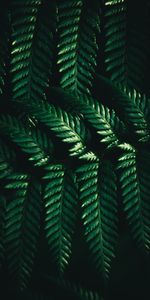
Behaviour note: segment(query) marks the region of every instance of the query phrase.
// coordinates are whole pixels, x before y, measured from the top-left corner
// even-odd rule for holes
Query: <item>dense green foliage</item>
[[[149,1],[109,0],[13,0],[8,3],[2,3],[0,15],[1,19],[0,36],[0,204],[0,265],[3,281],[8,282],[10,293],[17,299],[43,300],[50,299],[103,300],[111,299],[107,294],[112,267],[115,262],[122,234],[126,231],[143,255],[148,255],[150,251],[150,133],[150,102],[149,79],[146,74],[150,66],[149,52],[150,46],[150,23],[149,19],[150,9]],[[74,267],[85,268],[81,261],[84,255],[87,266],[82,278],[75,275]],[[80,250],[81,256],[78,262]]]

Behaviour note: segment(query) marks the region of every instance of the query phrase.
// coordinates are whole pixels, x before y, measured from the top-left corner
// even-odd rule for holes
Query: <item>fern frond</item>
[[[73,118],[69,114],[62,110],[58,107],[56,107],[53,105],[43,101],[38,100],[33,102],[29,104],[24,101],[25,102],[20,102],[20,105],[24,107],[27,111],[27,112],[33,116],[35,116],[38,121],[43,124],[51,130],[59,140],[66,144],[66,146],[68,145],[70,153],[70,156],[78,156],[83,153],[85,152],[86,147],[82,138],[81,131],[81,127],[76,133],[75,128],[77,129],[77,126],[74,125]]]
[[[94,0],[91,5],[89,1],[86,2],[82,0],[78,1],[71,0],[71,1],[63,1],[58,2],[58,28],[59,32],[58,55],[58,63],[60,67],[59,71],[62,73],[60,83],[63,88],[69,88],[78,92],[82,92],[89,93],[92,84],[93,76],[96,65],[96,60],[98,47],[96,39],[97,35],[99,31],[100,22],[99,15],[100,5],[98,1]]]
[[[107,105],[112,107],[116,111],[120,118],[124,121],[126,126],[128,126],[131,134],[134,134],[134,139],[138,141],[144,137],[146,141],[147,140],[149,139],[149,132],[148,125],[143,112],[141,111],[135,102],[136,101],[131,101],[131,99],[119,88],[109,80],[106,78],[102,76],[97,75],[94,88],[95,90],[95,94],[99,95],[99,90],[101,90],[101,93],[106,96],[105,97],[104,101],[105,101]]]
[[[4,239],[6,251],[7,265],[10,274],[15,281],[19,288],[24,289],[28,283],[31,275],[34,261],[37,249],[37,243],[39,235],[40,222],[41,208],[41,187],[39,183],[34,178],[30,178],[25,174],[14,174],[9,177],[9,182],[5,185],[5,189],[10,192],[9,200],[7,199],[6,209],[5,226],[5,239]]]
[[[109,1],[105,0],[104,19],[104,33],[105,37],[104,42],[104,60],[106,72],[110,78],[112,80],[118,83],[122,83],[121,82],[125,83],[126,77],[126,65],[125,61],[126,51],[126,10],[127,10],[126,5],[126,1],[124,0]]]
[[[119,179],[122,191],[122,198],[124,210],[125,211],[129,226],[130,226],[133,237],[137,243],[137,245],[143,249],[147,252],[149,252],[150,246],[150,238],[149,219],[150,215],[149,208],[150,210],[149,203],[149,190],[150,186],[149,181],[149,152],[140,150],[139,153],[132,147],[130,145],[128,151],[124,151],[119,158],[117,168],[119,171]]]
[[[79,136],[83,144],[86,144],[88,137],[87,137],[89,133],[88,130],[85,125],[82,119],[77,115],[73,115],[60,108],[59,106],[53,105],[51,103],[51,110],[54,115],[68,125],[71,129],[72,130]]]
[[[1,268],[4,258],[4,234],[5,218],[6,202],[6,200],[4,196],[0,193],[0,268]]]
[[[48,96],[52,97],[58,104],[66,110],[72,113],[79,115],[81,120],[85,121],[95,130],[97,135],[99,136],[100,142],[105,144],[110,145],[114,143],[117,144],[118,142],[118,138],[123,136],[125,131],[125,126],[123,122],[118,118],[114,110],[108,108],[100,103],[95,99],[89,95],[81,94],[77,96],[75,93],[70,94],[70,93],[59,88],[52,88]],[[90,127],[89,130],[90,132]]]
[[[85,163],[77,169],[77,173],[79,185],[79,196],[81,204],[82,210],[82,217],[83,221],[85,238],[89,246],[91,256],[94,262],[96,267],[101,273],[104,280],[108,279],[111,266],[111,262],[115,255],[115,248],[116,246],[118,233],[117,232],[117,214],[116,191],[116,177],[113,170],[112,165],[107,161],[103,161],[101,164],[98,159],[96,161],[90,162]]]
[[[105,0],[104,19],[104,55],[105,67],[106,73],[109,78],[116,83],[122,83],[141,92],[145,92],[148,88],[147,84],[146,75],[148,71],[147,64],[149,67],[149,28],[148,24],[149,16],[147,4],[145,0],[142,3],[142,5],[135,0],[131,1],[121,0],[111,1]],[[139,22],[139,20],[143,20],[143,22]]]
[[[37,126],[35,127],[31,127],[31,135],[33,139],[38,145],[39,143],[40,148],[49,155],[53,153],[54,149],[54,146],[51,139],[44,131],[45,130],[41,130],[39,126],[38,128]]]
[[[12,13],[12,24],[13,28],[12,33],[11,69],[13,88],[13,100],[24,98],[30,102],[35,98],[45,99],[44,98],[45,89],[47,88],[51,74],[51,69],[53,53],[53,35],[55,30],[56,22],[55,18],[56,12],[55,2],[51,1],[44,1],[38,0],[30,1],[22,0],[24,1],[16,0],[12,2],[11,15]]]
[[[149,119],[150,103],[150,99],[146,94],[138,92],[137,90],[133,88],[129,88],[128,86],[122,85],[118,85],[121,90],[127,95],[132,102],[136,104],[139,111],[143,114],[146,121],[147,121],[149,127]]]
[[[31,132],[28,132],[28,131],[16,118],[9,115],[4,115],[0,117],[0,125],[1,133],[8,137],[12,141],[20,147],[21,151],[25,152],[29,157],[29,160],[32,161],[35,166],[41,166],[45,165],[48,161],[49,160],[49,156],[44,154],[44,152],[37,143],[35,139],[32,138]]]
[[[69,262],[71,254],[72,240],[73,235],[76,223],[76,219],[77,217],[76,213],[77,207],[77,193],[74,174],[71,171],[65,170],[64,166],[56,164],[57,165],[51,165],[46,168],[46,174],[44,178],[46,182],[44,190],[45,212],[45,228],[46,236],[49,247],[50,252],[52,256],[53,260],[57,267],[60,272],[63,272]]]
[[[118,144],[119,140],[119,136],[121,138],[125,131],[125,126],[123,122],[119,120],[114,110],[110,109],[97,101],[97,100],[89,96],[83,95],[82,94],[82,99],[84,107],[82,113],[85,118],[89,123],[92,127],[96,129],[97,133],[101,137],[101,143],[105,143],[109,145],[114,144]],[[86,105],[87,107],[87,112],[86,109]]]

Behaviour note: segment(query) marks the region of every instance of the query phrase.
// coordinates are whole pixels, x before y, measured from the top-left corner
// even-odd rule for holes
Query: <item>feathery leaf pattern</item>
[[[123,204],[124,208],[134,239],[136,240],[140,247],[145,247],[145,251],[149,251],[150,239],[150,235],[149,228],[147,225],[149,222],[149,208],[148,210],[149,200],[148,195],[147,195],[149,187],[149,183],[148,166],[149,166],[148,162],[149,154],[145,152],[143,156],[141,151],[136,154],[136,150],[130,146],[130,150],[120,156],[118,160],[118,164],[117,169],[120,169],[119,175],[122,192]]]
[[[64,169],[63,165],[51,165],[47,168],[45,178],[46,182],[44,190],[45,212],[45,228],[47,241],[49,245],[50,250],[52,253],[53,262],[54,260],[58,266],[58,271],[63,272],[68,263],[71,254],[71,250],[72,238],[74,231],[76,223],[76,216],[77,194],[77,189],[75,183],[75,176],[68,171]]]
[[[12,4],[12,23],[13,29],[12,34],[11,71],[12,75],[13,91],[13,99],[16,100],[24,98],[28,100],[29,102],[36,98],[45,99],[44,94],[45,90],[48,86],[51,73],[52,62],[53,52],[53,38],[56,26],[55,13],[56,10],[55,3],[46,1],[39,0],[29,1],[20,1],[15,0]],[[51,13],[52,19],[50,16]]]
[[[124,242],[124,234],[131,237],[128,247],[134,244],[135,259],[144,253],[149,254],[150,248],[149,161],[150,157],[150,107],[149,74],[150,62],[149,58],[150,38],[150,5],[148,0],[139,1],[119,0],[63,0],[16,0],[8,1],[2,0],[0,6],[0,100],[1,104],[0,119],[0,273],[2,277],[2,288],[6,280],[10,278],[5,298],[12,296],[25,300],[68,299],[98,300],[113,297],[114,281],[117,282],[117,294],[120,290],[119,300],[129,287],[122,291],[120,283],[125,277],[122,265],[118,268]],[[144,296],[145,286],[142,290],[142,300]]]
[[[58,45],[58,63],[60,67],[60,73],[62,73],[60,83],[63,88],[68,88],[75,91],[89,93],[92,83],[94,70],[96,66],[96,60],[98,47],[96,39],[97,34],[100,29],[100,11],[99,2],[95,0],[90,5],[90,1],[82,1],[84,0],[76,1],[73,0],[69,1],[65,1],[58,3],[58,21],[59,37],[60,37]]]
[[[114,256],[116,243],[118,234],[117,231],[117,214],[116,191],[116,180],[115,175],[109,162],[105,162],[101,164],[97,158],[95,161],[88,163],[84,164],[80,167],[77,170],[79,186],[79,197],[81,202],[82,212],[82,216],[85,234],[85,239],[89,245],[90,251],[93,256],[94,261],[95,265],[101,272],[104,279],[108,279],[109,274],[110,270],[111,261]]]

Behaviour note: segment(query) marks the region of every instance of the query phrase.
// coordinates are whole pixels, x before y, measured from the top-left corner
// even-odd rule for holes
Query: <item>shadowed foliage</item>
[[[2,2],[0,14],[1,21],[0,32],[0,244],[0,272],[2,285],[5,295],[4,299],[43,300],[59,300],[63,299],[88,300],[136,299],[136,293],[143,300],[147,292],[147,278],[139,291],[138,283],[144,273],[149,279],[150,273],[149,253],[150,249],[150,118],[150,97],[148,72],[150,65],[149,53],[150,47],[150,23],[149,19],[150,9],[149,1],[109,0],[13,0],[8,3]]]

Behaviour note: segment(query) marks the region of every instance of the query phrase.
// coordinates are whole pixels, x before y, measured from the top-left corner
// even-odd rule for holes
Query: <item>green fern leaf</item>
[[[3,115],[0,119],[0,128],[2,133],[10,138],[13,142],[19,146],[22,151],[26,153],[29,157],[29,160],[33,162],[35,166],[41,166],[45,165],[48,161],[49,160],[49,156],[48,155],[46,156],[44,152],[37,143],[32,137],[30,132],[24,127],[22,125],[17,119],[11,116],[7,115]]]
[[[118,85],[121,90],[130,98],[133,103],[135,103],[140,113],[143,114],[146,121],[148,125],[148,129],[150,125],[149,115],[150,109],[150,98],[144,94],[139,92],[136,89],[132,88],[127,87],[129,86],[122,85]]]
[[[45,151],[48,155],[53,153],[54,150],[54,146],[51,139],[44,131],[39,128],[41,127],[31,127],[31,135],[33,139],[34,139],[37,144],[39,144],[40,148],[44,151],[45,154]]]
[[[111,105],[117,113],[121,119],[125,122],[126,126],[128,126],[131,134],[134,134],[133,138],[138,141],[144,137],[146,141],[147,140],[149,139],[149,132],[148,125],[143,112],[141,111],[135,102],[136,101],[131,101],[131,99],[119,88],[109,80],[106,78],[102,76],[97,75],[96,79],[95,80],[95,86],[94,86],[96,95],[97,94],[99,94],[99,90],[101,90],[101,94],[105,95],[106,103],[109,107]]]
[[[83,95],[82,94],[83,108],[82,113],[85,118],[93,128],[95,128],[97,132],[97,134],[101,136],[101,143],[106,143],[106,145],[114,144],[118,144],[119,141],[118,138],[121,137],[125,130],[125,126],[122,121],[120,121],[118,117],[116,115],[114,110],[110,109],[106,106],[103,105],[96,100],[89,96]]]
[[[150,8],[147,0],[145,0],[141,3],[135,0],[131,1],[121,0],[112,1],[106,0],[104,3],[104,9],[103,13],[104,17],[103,26],[103,31],[104,37],[102,42],[104,43],[104,65],[105,75],[109,78],[116,83],[120,83],[135,89],[139,92],[145,92],[149,91],[149,83],[147,80],[147,75],[149,71],[149,14]],[[143,20],[143,22],[139,22],[139,20]]]
[[[148,87],[148,83],[146,79],[146,75],[148,71],[149,61],[149,27],[148,23],[149,17],[149,10],[148,6],[147,1],[143,1],[142,5],[136,1],[132,1],[120,0],[113,1],[105,0],[104,17],[104,56],[105,68],[107,76],[113,81],[117,83],[123,83],[131,88],[135,88],[139,91],[145,91]],[[139,22],[140,18],[143,22]]]
[[[40,223],[41,207],[41,188],[39,183],[34,178],[30,178],[25,174],[14,174],[9,177],[9,183],[5,185],[5,189],[11,194],[7,200],[6,208],[5,227],[5,243],[7,262],[7,266],[10,274],[15,281],[19,288],[24,289],[28,283],[31,275],[36,252],[37,250],[37,245],[39,234]]]
[[[77,170],[79,186],[79,197],[81,202],[82,212],[82,216],[84,228],[85,238],[89,246],[90,252],[96,267],[101,273],[104,280],[108,280],[111,264],[111,262],[115,255],[115,248],[116,246],[118,233],[117,232],[117,214],[116,191],[116,177],[113,170],[112,165],[108,161],[104,161],[100,164],[98,159],[94,161],[86,163],[80,166]]]
[[[12,27],[13,25],[12,35],[11,68],[13,88],[13,100],[26,98],[29,102],[36,98],[44,99],[44,93],[49,83],[51,73],[51,69],[53,53],[53,34],[54,34],[56,19],[55,21],[56,11],[55,2],[51,1],[47,1],[37,0],[29,1],[23,0],[24,1],[17,0],[13,1],[11,10],[12,18]]]
[[[62,107],[68,111],[79,114],[81,119],[83,115],[83,120],[87,121],[91,127],[95,130],[97,134],[100,138],[100,142],[105,144],[110,145],[114,143],[117,144],[119,140],[117,139],[125,133],[125,126],[121,120],[116,116],[115,111],[103,105],[93,98],[91,96],[83,94],[78,96],[76,94],[67,92],[62,89],[58,88],[52,88],[49,92],[48,96],[52,97]]]
[[[70,259],[71,254],[72,240],[76,222],[76,216],[77,194],[74,175],[69,171],[64,169],[63,165],[51,165],[46,168],[46,173],[45,177],[46,183],[44,190],[45,212],[45,228],[46,236],[50,251],[52,255],[53,261],[56,265],[59,271],[63,272],[65,268],[68,264]]]
[[[148,253],[150,249],[150,238],[149,219],[150,215],[149,208],[149,190],[150,186],[149,175],[149,152],[144,150],[137,152],[134,148],[130,146],[128,151],[124,151],[121,155],[118,160],[118,164],[117,168],[119,171],[119,179],[122,191],[122,198],[124,210],[125,211],[129,226],[130,226],[133,237],[137,243],[137,245],[143,249]]]
[[[94,0],[91,5],[89,1],[86,2],[82,0],[78,1],[71,0],[71,1],[63,1],[58,2],[58,28],[59,32],[58,55],[58,63],[60,67],[59,70],[62,74],[61,78],[60,83],[63,88],[69,88],[78,92],[84,92],[89,93],[92,84],[93,76],[96,65],[96,60],[98,47],[96,39],[97,35],[99,31],[99,11],[100,9],[98,0]]]
[[[73,118],[67,113],[63,111],[59,108],[49,104],[49,103],[43,101],[37,100],[39,101],[35,101],[32,103],[28,104],[24,101],[23,103],[20,102],[21,107],[23,105],[27,112],[33,116],[35,116],[39,122],[45,125],[54,133],[57,138],[58,138],[69,147],[70,155],[71,156],[78,156],[83,153],[85,152],[86,147],[83,140],[82,139],[81,129],[79,126],[79,132],[75,131],[77,127],[73,122]],[[82,131],[83,133],[83,128]]]
[[[125,65],[126,46],[126,1],[122,0],[110,1],[105,0],[104,19],[104,32],[105,36],[104,43],[104,54],[105,58],[104,59],[106,72],[110,78],[112,80],[118,83],[125,82],[126,77],[125,72],[126,74],[126,63]]]

